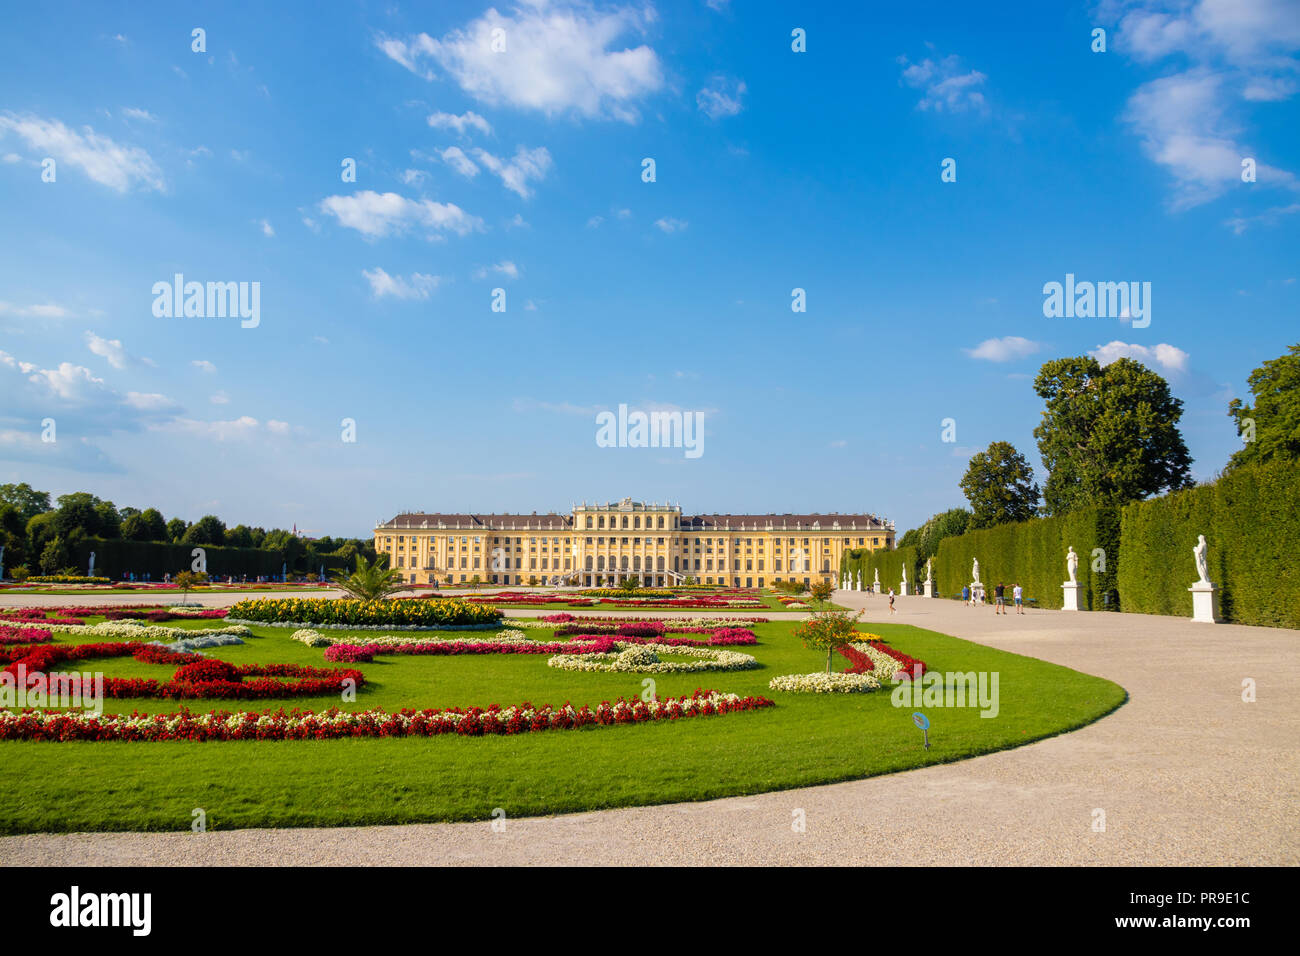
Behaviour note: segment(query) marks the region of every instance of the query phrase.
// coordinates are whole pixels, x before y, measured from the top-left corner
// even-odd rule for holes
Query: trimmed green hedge
[[[1119,514],[1117,509],[1097,507],[1058,516],[1002,525],[943,539],[934,560],[935,577],[940,597],[959,597],[963,587],[970,583],[973,558],[980,561],[980,578],[989,597],[1000,581],[1009,589],[1018,582],[1023,588],[1026,601],[1034,600],[1041,607],[1060,609],[1063,605],[1062,583],[1067,580],[1066,553],[1071,545],[1079,556],[1077,579],[1082,586],[1081,607],[1087,610],[1118,610],[1117,573],[1120,562]]]
[[[133,541],[122,539],[83,538],[73,549],[76,566],[87,567],[90,551],[96,552],[96,571],[119,581],[124,573],[133,571],[140,580],[147,572],[155,580],[161,580],[164,575],[191,569],[193,548],[200,546],[189,544]],[[236,578],[246,575],[251,579],[260,576],[278,577],[286,560],[282,552],[274,550],[207,545],[201,545],[205,550],[207,573],[214,578],[233,574]],[[348,570],[353,566],[341,558],[323,557],[307,568],[305,556],[298,556],[298,569],[290,562],[289,572],[315,575],[323,562],[327,573],[335,569]]]
[[[319,625],[444,627],[497,624],[503,616],[500,610],[451,598],[403,599],[380,601],[365,601],[353,599],[264,598],[240,601],[231,607],[227,616],[231,619],[275,623],[298,623]]]
[[[897,591],[901,582],[902,570],[906,565],[909,591],[915,595],[917,586],[924,577],[924,573],[917,566],[917,549],[913,546],[875,551],[866,548],[850,549],[841,558],[841,576],[846,569],[853,574],[855,583],[859,572],[864,589],[874,583],[875,573],[878,569],[882,592],[886,594],[891,587]]]
[[[1197,578],[1192,550],[1200,533],[1207,537],[1209,577],[1220,590],[1220,612],[1227,622],[1300,628],[1300,562],[1295,553],[1300,537],[1300,466],[1283,461],[1234,469],[1213,483],[1124,507],[1121,532],[1125,555],[1118,582],[1125,610],[1191,617],[1192,603],[1188,589]]]

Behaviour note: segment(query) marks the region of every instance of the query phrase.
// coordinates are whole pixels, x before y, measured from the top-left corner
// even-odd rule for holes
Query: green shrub
[[[940,596],[955,597],[971,582],[972,560],[978,558],[980,565],[980,579],[989,595],[998,583],[1023,586],[1026,601],[1033,600],[1041,607],[1061,608],[1064,602],[1061,584],[1067,580],[1066,553],[1071,545],[1079,557],[1077,579],[1081,586],[1081,608],[1088,610],[1119,610],[1116,576],[1120,562],[1119,521],[1117,509],[1097,506],[1062,515],[1002,525],[943,539],[934,560],[935,577]]]
[[[874,584],[875,572],[879,571],[881,590],[886,593],[891,587],[897,590],[901,582],[902,570],[906,565],[909,591],[915,594],[915,587],[918,582],[918,552],[916,547],[910,546],[887,550],[850,549],[841,560],[841,574],[846,570],[851,572],[855,583],[859,572],[864,589]]]
[[[365,601],[346,599],[269,598],[240,601],[231,607],[228,618],[273,623],[331,624],[341,625],[443,627],[497,624],[503,618],[500,610],[451,598],[403,599],[384,601]]]
[[[1207,536],[1209,577],[1220,590],[1220,612],[1227,622],[1300,628],[1300,562],[1293,553],[1300,536],[1300,517],[1296,505],[1300,498],[1300,466],[1284,461],[1238,467],[1215,482],[1124,507],[1120,534],[1125,554],[1119,577],[1119,588],[1125,610],[1190,617],[1193,608],[1188,587],[1197,579],[1192,551],[1200,534]]]

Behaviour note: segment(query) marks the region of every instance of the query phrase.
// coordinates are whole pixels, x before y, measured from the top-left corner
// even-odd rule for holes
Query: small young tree
[[[189,591],[208,581],[208,577],[206,573],[186,570],[180,572],[176,575],[174,580],[176,585],[182,589],[182,604],[186,600]]]
[[[812,584],[810,588],[810,593],[813,600],[819,604],[826,602],[830,597],[835,587],[833,583],[829,581],[822,580]]]
[[[639,586],[639,581],[635,576],[625,575],[620,583],[621,589],[629,593],[635,592]]]
[[[812,649],[825,650],[827,654],[826,673],[831,674],[834,653],[840,648],[852,642],[860,636],[854,630],[856,622],[863,612],[852,613],[832,610],[815,613],[795,630],[794,635],[802,641],[805,647]]]

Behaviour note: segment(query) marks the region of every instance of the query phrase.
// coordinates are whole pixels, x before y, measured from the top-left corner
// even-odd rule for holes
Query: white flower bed
[[[383,625],[329,624],[303,622],[273,622],[238,619],[228,617],[224,620],[230,623],[260,627],[307,629],[324,629],[358,631],[377,630],[427,631],[476,631],[489,630],[500,626],[500,622],[480,624],[428,627],[424,626],[387,624]]]
[[[853,643],[851,647],[870,658],[873,665],[873,673],[878,681],[891,682],[897,672],[905,670],[904,665],[895,658],[866,643]]]
[[[616,653],[580,655],[558,654],[548,659],[548,666],[575,671],[658,673],[689,673],[705,671],[731,671],[752,669],[759,666],[757,660],[750,655],[718,648],[664,645],[655,643],[641,644],[615,643]],[[691,657],[700,659],[695,661],[661,661],[659,654]]]
[[[233,635],[241,638],[251,636],[251,631],[247,626],[235,625],[202,629],[175,628],[158,625],[148,625],[133,621],[123,620],[101,622],[93,625],[14,622],[6,622],[5,626],[23,627],[76,636],[106,637],[129,641],[144,641],[154,643],[161,643],[202,636]]]
[[[292,640],[299,641],[313,647],[323,647],[335,644],[373,644],[383,646],[395,646],[421,644],[451,643],[472,644],[528,644],[535,643],[519,630],[507,630],[499,632],[491,638],[411,637],[388,635],[365,636],[356,638],[327,636],[313,629],[300,629],[290,636]]]
[[[773,678],[769,683],[769,689],[774,690],[801,693],[861,693],[873,691],[880,688],[880,682],[872,674],[819,673],[788,675]]]
[[[659,617],[638,615],[615,618],[618,623],[663,623],[672,628],[751,627],[756,624],[767,623],[769,619],[763,618],[733,617],[721,618],[699,617]],[[607,620],[599,620],[599,615],[575,615],[576,620],[564,622],[545,622],[538,620],[511,619],[511,626],[529,629],[547,629],[568,626],[580,626],[585,623],[609,626],[611,622]]]
[[[243,638],[230,634],[215,634],[183,638],[172,643],[165,643],[160,641],[150,642],[174,652],[197,652],[201,650],[219,646],[240,645],[244,643]]]

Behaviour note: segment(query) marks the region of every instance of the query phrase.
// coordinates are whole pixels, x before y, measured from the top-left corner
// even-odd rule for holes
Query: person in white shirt
[[[1023,603],[1023,588],[1017,583],[1013,589],[1014,604],[1016,609],[1017,614],[1024,614]]]

